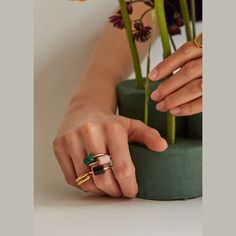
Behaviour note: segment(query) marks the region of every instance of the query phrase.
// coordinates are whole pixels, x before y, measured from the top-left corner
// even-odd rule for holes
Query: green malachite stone
[[[87,166],[88,165],[94,162],[95,160],[92,154],[89,154],[85,159],[84,157],[84,162]]]
[[[93,171],[94,175],[97,175],[105,173],[104,167],[102,166],[97,166],[93,168]]]

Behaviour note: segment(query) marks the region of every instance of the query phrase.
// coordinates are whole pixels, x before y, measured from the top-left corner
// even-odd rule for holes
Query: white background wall
[[[35,89],[35,174],[37,197],[43,194],[41,190],[51,186],[52,183],[59,186],[64,183],[59,167],[54,157],[51,144],[62,117],[74,88],[86,63],[87,59],[97,37],[105,22],[117,4],[117,0],[88,0],[86,3],[72,2],[68,0],[35,0]]]
[[[36,199],[47,199],[55,190],[65,192],[66,185],[52,150],[52,141],[55,136],[57,128],[61,121],[71,95],[78,80],[100,31],[115,7],[117,6],[118,0],[89,0],[84,3],[74,2],[67,0],[35,0],[35,84],[35,177]],[[152,51],[152,67],[161,59],[161,50],[158,40]],[[184,33],[183,36],[176,36],[178,46],[183,43],[184,37]]]

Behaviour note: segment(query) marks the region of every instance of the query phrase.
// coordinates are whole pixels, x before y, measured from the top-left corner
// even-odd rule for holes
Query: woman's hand
[[[66,180],[70,185],[77,186],[75,181],[78,176],[91,170],[83,163],[83,159],[90,153],[107,153],[111,155],[113,166],[113,170],[109,169],[103,174],[95,176],[80,186],[83,191],[109,195],[113,197],[125,196],[131,198],[136,196],[138,189],[135,174],[135,168],[132,162],[129,150],[128,142],[138,142],[143,143],[152,150],[160,152],[165,150],[168,147],[166,142],[155,129],[149,127],[140,121],[131,119],[116,115],[111,112],[101,111],[94,107],[92,108],[87,106],[86,108],[75,109],[67,113],[56,138],[53,143],[54,151],[63,172]]]
[[[196,114],[202,112],[202,49],[198,47],[192,42],[188,42],[183,45],[174,53],[159,64],[150,72],[149,76],[150,80],[155,81],[164,78],[172,73],[176,70],[180,68],[176,73],[172,75],[160,84],[156,90],[151,94],[151,99],[158,102],[156,109],[163,112],[169,111],[172,114],[176,116],[186,116]]]

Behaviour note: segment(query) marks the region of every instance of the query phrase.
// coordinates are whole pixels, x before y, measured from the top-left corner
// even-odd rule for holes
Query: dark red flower
[[[172,24],[168,26],[168,31],[170,35],[174,35],[181,34],[181,30],[180,27],[176,26],[178,25]]]
[[[139,30],[143,28],[143,23],[139,21],[135,21],[137,22],[134,22],[134,26],[135,30]]]
[[[182,17],[179,17],[175,19],[175,24],[179,27],[183,26],[184,25],[184,21]]]
[[[144,26],[142,22],[140,21],[138,21],[134,23],[134,27],[135,31],[133,32],[133,36],[135,40],[141,42],[145,42],[149,40],[150,39],[151,31],[151,27],[149,26]]]
[[[116,15],[109,17],[109,21],[113,24],[113,26],[117,28],[122,29],[124,28],[124,21],[122,15],[118,14],[119,15]]]
[[[176,12],[175,11],[174,18],[174,23],[179,27],[183,26],[184,25],[184,21],[183,18],[180,13]]]

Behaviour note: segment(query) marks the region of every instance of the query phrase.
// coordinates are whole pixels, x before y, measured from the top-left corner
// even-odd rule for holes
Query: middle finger
[[[85,132],[82,132],[83,139],[84,141],[84,145],[87,152],[87,154],[93,153],[94,154],[106,154],[107,150],[106,148],[106,144],[105,140],[104,133],[101,127],[95,126],[97,125],[94,126],[90,124],[87,128],[86,126]],[[98,175],[93,174],[93,181],[97,188],[109,195],[113,197],[119,197],[121,196],[121,192],[118,184],[115,178],[111,169],[107,169],[104,171],[105,172]]]
[[[169,111],[169,110],[186,103],[191,101],[197,98],[202,96],[202,79],[196,79],[190,82],[182,88],[176,91],[168,96],[156,105],[156,109],[163,112]]]

